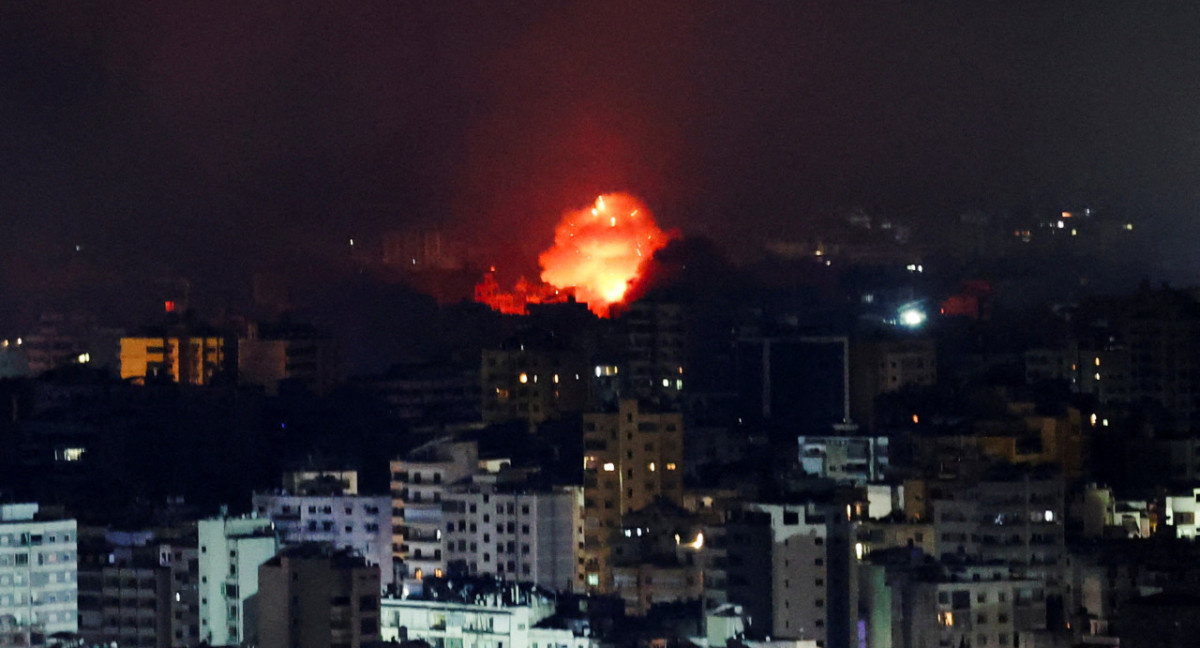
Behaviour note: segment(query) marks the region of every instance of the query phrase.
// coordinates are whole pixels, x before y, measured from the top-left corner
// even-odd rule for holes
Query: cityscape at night
[[[0,2],[0,622],[0,645],[57,648],[1195,648],[1200,629],[1200,345],[1200,6],[1182,3],[658,2],[561,0],[429,2]]]

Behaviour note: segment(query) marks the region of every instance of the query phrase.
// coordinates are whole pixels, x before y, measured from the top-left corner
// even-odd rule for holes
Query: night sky
[[[626,190],[641,196],[667,227],[720,240],[735,254],[753,251],[767,238],[800,239],[837,206],[859,204],[933,223],[972,208],[1039,209],[1086,205],[1137,216],[1162,237],[1157,271],[1180,282],[1194,282],[1200,161],[1200,4],[1156,2],[938,3],[908,2],[312,2],[6,2],[0,7],[0,326],[13,326],[61,296],[100,293],[138,294],[183,279],[215,303],[248,291],[251,271],[344,256],[349,237],[371,246],[387,230],[435,224],[468,240],[482,260],[532,267],[562,211],[587,205],[599,191]]]

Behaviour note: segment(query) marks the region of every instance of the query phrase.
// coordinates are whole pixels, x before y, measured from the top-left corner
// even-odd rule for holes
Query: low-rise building
[[[421,640],[442,648],[576,648],[596,648],[596,641],[566,629],[538,627],[539,623],[554,615],[556,608],[553,593],[529,585],[488,579],[429,579],[419,598],[384,598],[381,602],[381,639],[385,641],[406,641]]]
[[[380,570],[384,585],[393,581],[392,556],[391,498],[387,495],[369,496],[339,494],[301,495],[283,491],[269,493],[255,493],[253,497],[253,509],[259,517],[269,518],[273,523],[283,545],[297,545],[316,542],[327,543],[335,548],[352,550]]]
[[[809,475],[861,486],[882,480],[889,468],[889,438],[885,436],[847,434],[843,435],[798,436],[799,460],[802,469]]]

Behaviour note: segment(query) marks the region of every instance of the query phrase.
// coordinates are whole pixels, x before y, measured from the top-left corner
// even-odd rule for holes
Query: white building
[[[0,504],[0,645],[30,645],[33,635],[49,636],[59,632],[74,633],[78,631],[77,571],[77,527],[74,519],[48,520],[38,518],[38,504],[34,503]]]
[[[259,518],[271,518],[283,544],[293,545],[309,542],[325,542],[339,549],[346,548],[354,550],[371,564],[380,567],[382,583],[386,585],[392,582],[392,535],[391,498],[386,496],[328,495],[296,495],[280,491],[275,493],[256,493],[253,497],[253,507]]]
[[[1193,488],[1191,493],[1184,495],[1174,495],[1165,497],[1166,511],[1165,523],[1174,527],[1176,537],[1194,539],[1198,536],[1197,512],[1200,508],[1200,488]]]
[[[550,492],[534,492],[497,486],[494,475],[475,476],[472,483],[455,488],[445,494],[445,562],[450,571],[456,566],[465,573],[526,581],[545,588],[566,591],[582,591],[582,570],[577,561],[583,538],[583,491],[581,487],[563,487]]]
[[[253,641],[257,618],[254,602],[258,589],[259,566],[275,555],[280,546],[270,518],[250,517],[231,518],[223,515],[216,518],[198,521],[200,592],[200,632],[202,640],[211,645],[229,645]]]
[[[595,648],[596,644],[592,639],[576,635],[568,629],[534,628],[537,623],[555,613],[555,602],[548,594],[526,585],[493,582],[488,587],[486,579],[471,579],[474,585],[483,585],[470,591],[454,592],[448,597],[413,599],[386,598],[381,601],[381,641],[423,640],[442,648]]]
[[[390,462],[393,517],[392,528],[393,532],[392,549],[399,577],[404,585],[415,587],[419,585],[420,576],[433,575],[445,568],[442,541],[444,527],[442,501],[447,486],[471,476],[479,470],[478,445],[473,442],[456,442],[450,439],[438,439],[417,448],[404,457]]]

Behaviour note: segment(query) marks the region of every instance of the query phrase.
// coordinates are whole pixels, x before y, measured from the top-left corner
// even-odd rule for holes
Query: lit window
[[[86,452],[86,449],[81,447],[69,447],[65,448],[62,448],[56,451],[56,460],[66,462],[71,462],[80,461]]]
[[[615,464],[611,462],[610,462],[603,464],[603,469],[607,472],[611,472],[615,471]]]
[[[673,471],[677,469],[677,464],[673,462],[668,462],[666,465],[666,470],[671,471]]]
[[[648,466],[647,466],[649,471],[652,472],[656,471],[656,463],[654,462],[649,462]]]
[[[528,377],[527,373],[522,372],[518,377],[518,381],[523,384],[524,384],[528,382]]]

